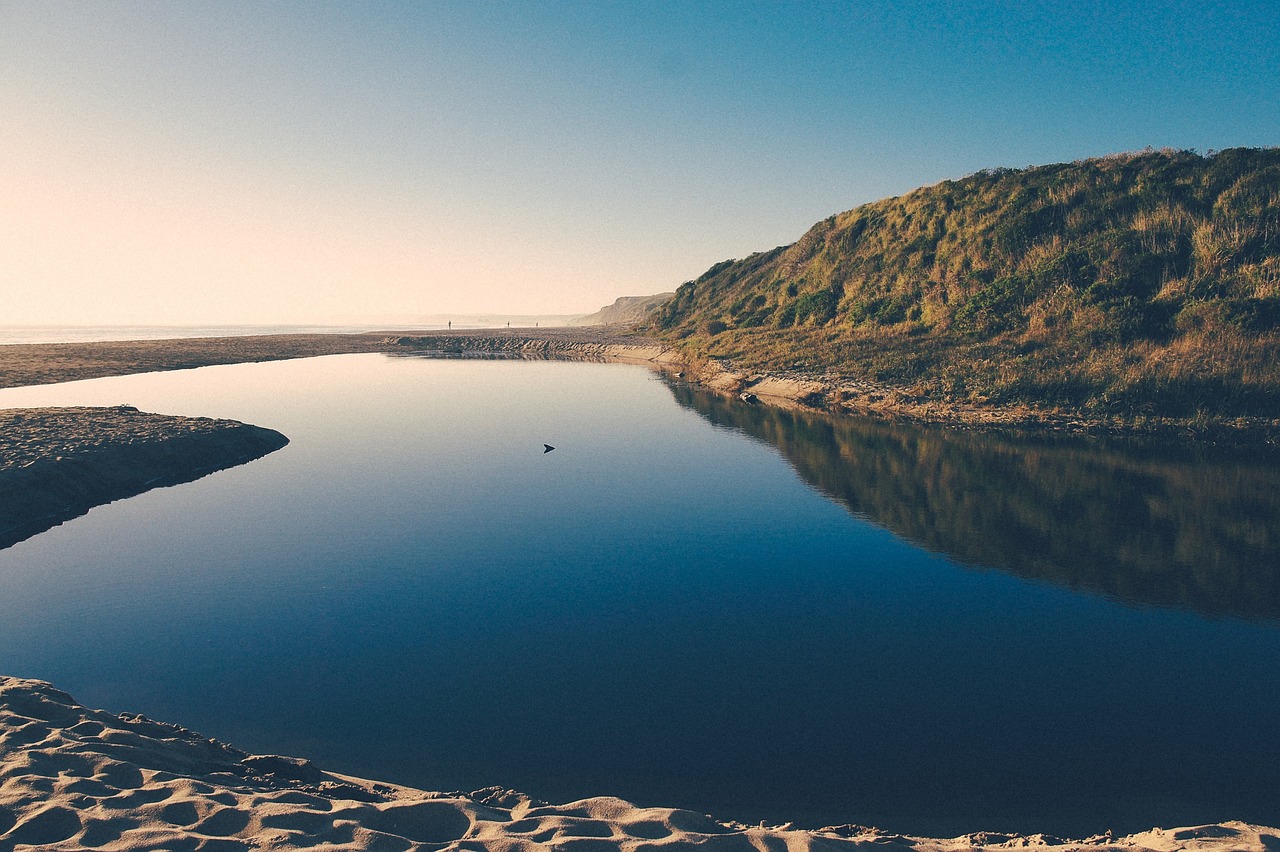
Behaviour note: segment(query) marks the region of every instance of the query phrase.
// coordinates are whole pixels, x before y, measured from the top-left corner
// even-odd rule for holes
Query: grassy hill
[[[796,369],[888,384],[918,397],[1139,416],[1280,416],[1280,149],[1229,149],[1205,156],[1189,151],[1149,151],[1018,170],[994,169],[862,206],[819,222],[796,243],[714,266],[650,316],[654,329],[693,356],[724,358],[749,369]]]

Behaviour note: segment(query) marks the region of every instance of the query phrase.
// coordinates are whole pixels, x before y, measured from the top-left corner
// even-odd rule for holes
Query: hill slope
[[[830,216],[791,245],[714,266],[650,316],[654,329],[692,354],[728,359],[752,369],[795,368],[884,383],[929,399],[1169,416],[1280,415],[1280,149],[1229,149],[1205,157],[1188,151],[1152,151],[1018,170],[996,168]]]

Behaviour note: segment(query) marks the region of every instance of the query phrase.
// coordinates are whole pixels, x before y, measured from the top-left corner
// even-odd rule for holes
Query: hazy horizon
[[[0,154],[10,166],[0,204],[0,285],[9,325],[350,324],[378,318],[455,314],[586,315],[622,296],[668,291],[719,262],[794,241],[817,220],[861,204],[985,168],[1065,161],[1152,146],[1205,149],[1275,145],[1280,124],[1280,25],[1264,4],[1066,2],[1036,9],[979,3],[766,4],[436,3],[73,3],[13,1],[0,8]]]

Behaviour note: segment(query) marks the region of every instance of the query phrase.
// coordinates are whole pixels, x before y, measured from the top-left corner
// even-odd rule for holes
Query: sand
[[[189,339],[0,345],[0,388],[34,385],[155,371],[193,368],[203,366],[277,360],[335,354],[382,351],[385,347],[377,336],[328,334],[324,335],[276,335]]]
[[[528,356],[605,357],[607,346],[646,347],[653,355],[666,350],[650,339],[623,331],[592,328],[558,329],[491,329],[401,333],[393,331],[357,334],[292,334],[158,340],[0,345],[0,388],[14,387],[158,371],[341,354],[370,353],[402,353],[413,350],[437,352],[503,352]]]
[[[80,408],[0,409],[0,548],[6,547],[84,513],[95,506],[141,493],[154,488],[193,480],[209,473],[256,459],[287,444],[287,438],[275,431],[233,421],[148,414],[127,405],[108,408]]]
[[[621,799],[602,797],[552,806],[513,791],[492,788],[468,793],[431,792],[328,773],[304,760],[275,756],[253,756],[180,727],[129,714],[117,715],[87,708],[45,682],[0,676],[0,850],[223,850],[300,849],[332,850],[553,849],[592,852],[697,848],[730,852],[802,852],[866,847],[929,850],[1044,848],[1058,850],[1275,850],[1280,847],[1280,829],[1234,823],[1147,832],[1123,838],[1101,836],[1075,842],[1048,837],[974,834],[952,839],[913,838],[850,825],[810,831],[726,823],[688,810],[638,807]]]

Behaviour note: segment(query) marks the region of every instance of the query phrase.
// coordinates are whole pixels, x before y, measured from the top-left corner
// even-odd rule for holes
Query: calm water
[[[918,834],[1011,829],[1080,835],[1237,818],[1273,824],[1280,818],[1280,609],[1276,588],[1280,471],[1272,461],[1180,457],[1077,444],[1028,444],[795,415],[727,403],[623,365],[412,359],[372,355],[210,368],[0,392],[0,405],[129,403],[153,411],[238,418],[284,431],[291,445],[252,464],[107,506],[0,553],[0,672],[52,680],[87,703],[179,722],[247,749],[308,756],[333,770],[445,790],[503,784],[557,802],[599,793],[709,811],[726,818],[865,823]]]

